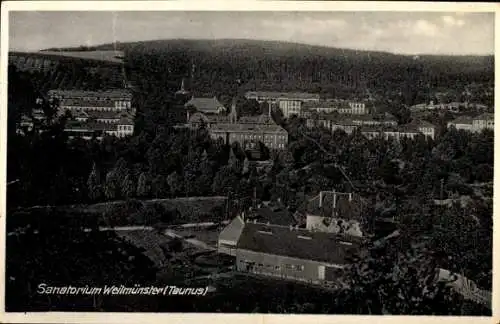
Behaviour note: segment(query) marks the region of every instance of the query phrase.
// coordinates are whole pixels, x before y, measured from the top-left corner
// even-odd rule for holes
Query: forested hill
[[[92,47],[57,49],[62,51],[81,50],[91,51],[118,50],[125,52],[125,59],[133,80],[143,79],[145,74],[154,74],[164,81],[164,89],[171,90],[174,84],[178,86],[180,77],[189,76],[193,72],[193,84],[189,86],[198,92],[209,92],[228,95],[236,90],[235,80],[240,80],[240,89],[245,90],[249,89],[317,92],[327,96],[343,97],[350,96],[365,96],[368,88],[371,95],[382,97],[392,97],[396,94],[404,95],[406,104],[422,101],[430,91],[446,91],[449,87],[461,92],[470,83],[493,84],[494,56],[443,56],[423,55],[418,57],[380,52],[333,48],[285,42],[235,39],[201,40],[171,39],[109,44]]]
[[[188,39],[171,39],[169,40],[157,40],[108,44],[84,48],[89,51],[104,50],[116,50],[128,52],[155,52],[159,51],[178,52],[186,52],[189,56],[203,53],[222,54],[229,54],[236,58],[273,59],[287,60],[292,59],[303,59],[310,61],[333,60],[341,64],[340,68],[354,68],[356,63],[369,63],[373,64],[380,63],[385,66],[396,65],[405,65],[410,66],[418,64],[423,65],[424,69],[430,71],[436,69],[453,74],[458,73],[484,72],[493,74],[494,68],[494,56],[461,56],[439,55],[420,55],[417,61],[414,56],[393,54],[386,52],[367,51],[337,48],[278,41],[272,41],[237,39],[200,40]],[[56,49],[62,51],[82,50],[82,47]]]

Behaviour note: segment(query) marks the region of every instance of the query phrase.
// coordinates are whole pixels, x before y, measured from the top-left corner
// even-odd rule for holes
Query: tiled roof
[[[269,225],[247,222],[240,237],[237,248],[274,255],[286,256],[300,259],[309,260],[334,264],[347,264],[351,263],[350,258],[354,257],[359,253],[360,249],[361,240],[357,238],[328,233],[314,232],[302,229],[291,229],[285,226]]]
[[[230,120],[228,116],[224,115],[214,115],[210,114],[206,115],[205,114],[201,112],[197,112],[197,113],[192,114],[189,119],[189,123],[199,123],[203,122],[208,123],[229,123]]]
[[[413,120],[411,124],[417,127],[435,128],[436,128],[436,126],[424,120]]]
[[[319,100],[321,95],[317,94],[310,93],[294,92],[279,92],[257,91],[249,91],[251,92],[247,92],[245,96],[247,97],[251,96],[264,97],[275,99],[298,99],[296,100],[312,99]]]
[[[274,122],[272,118],[266,114],[262,114],[258,116],[244,116],[240,117],[238,121],[239,123],[248,124],[274,124]]]
[[[458,117],[449,123],[456,124],[472,124],[473,118],[466,116],[460,116]]]
[[[474,118],[474,120],[494,120],[494,114],[492,113],[484,113]]]
[[[104,98],[117,99],[115,100],[122,99],[132,99],[132,94],[130,91],[123,89],[117,89],[101,91],[95,91],[73,90],[67,90],[55,89],[48,92],[49,96],[61,96],[67,98],[82,98],[89,97]]]
[[[192,106],[193,106],[199,111],[207,113],[217,113],[219,108],[224,108],[224,106],[214,97],[210,97],[212,98],[191,98],[185,105],[185,107]]]

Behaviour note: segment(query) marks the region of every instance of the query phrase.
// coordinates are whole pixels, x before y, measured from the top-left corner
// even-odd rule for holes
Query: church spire
[[[185,90],[185,78],[182,79],[181,88],[175,93],[184,95],[188,93],[189,92]]]

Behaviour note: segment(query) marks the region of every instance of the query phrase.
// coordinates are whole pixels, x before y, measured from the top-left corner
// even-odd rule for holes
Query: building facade
[[[239,117],[234,99],[229,115],[210,114],[206,114],[202,112],[197,112],[191,115],[188,122],[188,127],[194,130],[203,125],[207,128],[213,140],[221,139],[227,144],[240,143],[243,148],[256,148],[256,143],[260,142],[270,149],[284,149],[288,143],[288,134],[285,129],[275,123],[270,116],[270,110],[267,115],[263,114],[259,116],[251,116]]]
[[[365,115],[371,113],[365,103],[333,99],[331,100],[323,100],[314,102],[310,102],[304,103],[303,108],[306,111],[329,114],[330,113],[336,112],[340,114],[359,115]]]
[[[250,100],[251,99],[258,101],[260,103],[267,102],[272,104],[276,104],[281,101],[290,101],[311,102],[320,100],[320,95],[311,93],[291,92],[277,92],[255,91],[250,91],[245,94],[245,98]]]
[[[283,100],[279,101],[279,108],[282,112],[284,116],[284,117],[288,118],[294,115],[299,116],[300,116],[301,112],[301,108],[302,102],[298,100]]]
[[[237,271],[256,274],[278,278],[306,282],[311,284],[328,285],[338,283],[344,271],[357,257],[361,256],[360,249],[361,240],[357,238],[329,233],[316,232],[291,226],[284,226],[258,223],[254,222],[246,222],[237,243],[235,253]]]
[[[480,132],[487,129],[490,130],[494,130],[494,115],[491,113],[485,113],[473,118],[465,116],[458,117],[458,118],[448,123],[448,128],[454,127],[458,130],[461,130],[473,132]]]
[[[132,93],[127,90],[90,91],[74,90],[50,90],[48,93],[48,97],[52,100],[56,99],[59,105],[58,114],[62,115],[67,111],[72,113],[80,111],[96,111],[119,112],[127,111],[135,114],[135,110],[132,106]]]
[[[101,139],[106,135],[121,137],[132,135],[134,131],[134,126],[135,110],[132,106],[132,95],[130,91],[126,90],[92,91],[72,90],[52,90],[48,92],[49,100],[56,100],[59,107],[57,115],[61,116],[69,113],[70,120],[66,124],[65,132],[69,135],[70,138],[79,137],[86,139],[96,138]]]
[[[273,125],[262,125],[240,124],[218,124],[213,126],[209,129],[211,137],[214,139],[222,138],[226,144],[231,144],[236,142],[240,143],[244,148],[248,142],[261,142],[270,149],[276,149],[280,150],[285,148],[288,143],[288,133],[280,126],[275,124]]]
[[[473,119],[472,124],[472,130],[476,132],[480,132],[486,129],[490,130],[494,130],[494,115],[491,113],[485,113]]]

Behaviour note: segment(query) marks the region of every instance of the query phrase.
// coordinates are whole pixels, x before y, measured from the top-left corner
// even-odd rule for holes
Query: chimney
[[[322,205],[323,195],[323,191],[320,191],[319,198],[319,206],[321,209]]]
[[[333,194],[333,207],[335,210],[336,206],[336,192],[334,189]]]
[[[352,193],[349,193],[349,202],[353,201],[352,200]]]
[[[289,225],[289,230],[292,231],[293,231],[293,226],[291,225]]]

